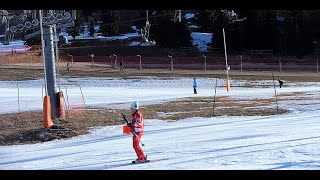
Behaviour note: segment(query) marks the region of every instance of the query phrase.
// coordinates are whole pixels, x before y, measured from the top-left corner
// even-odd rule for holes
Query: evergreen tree
[[[228,52],[234,50],[239,52],[244,49],[273,49],[275,54],[284,55],[294,55],[298,57],[302,57],[313,52],[316,44],[312,42],[320,42],[320,22],[318,19],[320,11],[316,10],[234,10],[241,17],[248,17],[242,22],[228,23],[228,18],[219,10],[197,10],[193,21],[194,25],[198,26],[198,32],[213,33],[212,44],[212,48],[219,48],[223,49],[223,36],[222,29],[225,29]],[[187,20],[183,19],[183,22],[173,22],[174,10],[148,10],[150,25],[149,40],[155,40],[158,47],[177,48],[183,46],[191,46],[191,41],[190,33],[187,28]],[[146,10],[131,11],[128,15],[126,11],[122,11],[121,18],[125,23],[120,23],[119,11],[113,10],[106,10],[100,11],[100,17],[96,17],[97,10],[77,10],[77,20],[75,20],[75,26],[67,28],[67,32],[75,39],[83,30],[82,26],[84,22],[90,22],[90,20],[100,18],[103,22],[100,28],[103,35],[108,36],[120,35],[119,23],[125,29],[130,29],[129,25],[135,24],[139,30],[146,25]],[[40,38],[37,37],[26,40],[26,44],[31,45],[35,43],[40,45]],[[94,34],[93,24],[91,24],[91,35]],[[25,34],[30,34],[33,30],[29,30]],[[125,21],[129,20],[130,24]]]
[[[189,30],[187,26],[187,21],[183,19],[181,22],[174,22],[171,18],[174,16],[171,16],[170,12],[164,12],[165,15],[155,19],[157,20],[152,22],[155,24],[151,24],[150,32],[150,36],[149,40],[154,39],[159,47],[171,48],[175,49],[180,47],[187,46],[187,47],[191,46],[191,35]]]
[[[212,25],[210,26],[211,30],[210,30],[213,34],[212,43],[212,47],[215,48],[223,49],[224,47],[223,32],[223,28],[225,28],[225,32],[227,35],[229,30],[228,27],[228,20],[220,10],[215,10],[211,16],[212,16],[211,21]],[[228,39],[229,41],[230,36],[226,35],[226,40],[229,48],[230,45]]]
[[[184,19],[183,18],[181,22],[176,22],[177,33],[178,47],[188,47],[192,45],[192,41],[190,29],[189,31],[187,23],[189,23]]]
[[[143,29],[146,24],[146,10],[138,10],[137,13],[138,14],[137,19],[139,19],[135,21],[134,20],[133,25],[135,25],[138,30]],[[151,28],[153,25],[152,23],[154,22],[152,17],[152,13],[157,14],[157,11],[152,10],[148,10],[149,21],[151,22]]]
[[[208,33],[212,33],[213,28],[215,23],[214,23],[216,16],[216,10],[198,10],[200,11],[196,11],[194,21],[195,25],[199,27],[198,31],[199,30],[201,32]]]
[[[304,10],[297,10],[299,11],[295,11],[296,31],[296,53],[295,55],[299,58],[301,58],[308,53],[309,53],[313,50],[312,48],[313,44],[312,43],[312,39],[310,35],[311,33],[311,29],[309,25],[310,19],[310,11]]]
[[[119,14],[117,11],[113,10],[103,10],[101,13],[101,18],[103,22],[100,27],[100,28],[102,35],[107,36],[115,36],[120,34],[119,23]]]
[[[78,10],[75,12],[77,13],[76,16],[77,17],[74,23],[75,23],[75,25],[71,27],[68,27],[66,31],[68,34],[72,36],[75,41],[75,37],[80,35],[84,30],[83,31],[83,26],[82,26],[84,22],[85,18],[83,12],[84,11]]]
[[[94,27],[95,23],[93,19],[91,19],[89,26],[89,36],[92,37],[94,36],[95,31]]]
[[[25,39],[25,43],[23,44],[30,46],[36,45],[40,45],[41,44],[41,40],[40,36],[35,36],[37,37],[33,37],[31,38]]]

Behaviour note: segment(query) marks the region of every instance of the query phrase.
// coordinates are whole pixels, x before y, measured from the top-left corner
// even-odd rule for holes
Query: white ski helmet
[[[134,101],[131,105],[131,109],[135,109],[135,110],[139,109],[139,105],[138,101]]]

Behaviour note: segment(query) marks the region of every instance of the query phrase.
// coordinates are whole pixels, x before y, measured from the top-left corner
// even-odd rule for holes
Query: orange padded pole
[[[45,96],[44,99],[43,109],[44,115],[44,127],[46,128],[50,128],[53,124],[51,117],[51,109],[50,100],[50,96]]]

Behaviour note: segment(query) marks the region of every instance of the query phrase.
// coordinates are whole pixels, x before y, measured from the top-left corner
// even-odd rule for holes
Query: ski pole
[[[135,132],[131,126],[128,126],[132,131],[135,136],[139,139],[139,143],[140,142],[142,146],[144,146],[144,142],[143,144],[141,140],[139,137]],[[129,123],[126,118],[124,114],[120,114],[123,116],[124,121],[128,124]]]

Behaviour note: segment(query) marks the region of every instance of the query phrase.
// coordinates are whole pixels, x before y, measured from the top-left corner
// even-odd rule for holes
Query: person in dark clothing
[[[282,87],[283,83],[283,81],[279,80],[278,80],[280,88]]]
[[[124,60],[120,61],[120,71],[123,71],[123,61]]]
[[[67,66],[66,72],[67,70],[69,73],[70,67],[70,63],[68,61]]]

